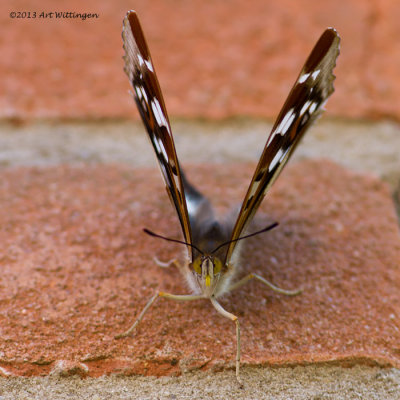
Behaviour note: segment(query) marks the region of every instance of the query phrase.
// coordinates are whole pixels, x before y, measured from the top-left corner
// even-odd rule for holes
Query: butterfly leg
[[[179,270],[179,268],[178,261],[175,259],[173,259],[167,262],[164,262],[160,260],[155,256],[153,258],[154,262],[160,267],[165,268],[171,267],[169,266],[174,265],[178,267]]]
[[[243,385],[239,375],[240,367],[241,348],[240,333],[240,326],[238,318],[233,314],[225,310],[215,298],[216,297],[210,297],[211,302],[216,310],[222,315],[236,323],[236,339],[237,343],[236,360],[236,378],[241,388]]]
[[[242,286],[252,279],[254,279],[258,280],[266,285],[273,290],[281,294],[287,295],[290,296],[294,296],[300,294],[303,290],[304,289],[300,288],[293,290],[286,290],[278,287],[274,285],[270,282],[257,274],[251,273],[232,285],[230,286],[229,291],[234,290]]]
[[[122,333],[115,336],[115,339],[117,339],[129,336],[133,332],[136,327],[141,321],[147,311],[152,305],[159,297],[163,297],[178,301],[183,301],[196,300],[204,297],[201,295],[176,295],[168,293],[162,292],[156,292],[150,299],[142,311],[139,316],[130,328],[126,331]]]

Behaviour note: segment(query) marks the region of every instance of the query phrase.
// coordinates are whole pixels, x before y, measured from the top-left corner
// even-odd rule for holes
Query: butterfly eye
[[[222,267],[222,263],[219,258],[214,258],[214,263],[213,261],[214,267],[214,275],[215,275],[221,272]]]
[[[201,257],[197,257],[192,264],[194,270],[197,274],[201,275],[202,271],[201,264],[202,264],[201,259]]]

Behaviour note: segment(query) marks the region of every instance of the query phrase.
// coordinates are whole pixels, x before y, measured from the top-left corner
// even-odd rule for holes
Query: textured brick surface
[[[133,7],[138,11],[153,55],[170,114],[174,116],[223,118],[235,115],[246,115],[272,118],[276,115],[310,50],[325,27],[334,25],[342,36],[342,48],[337,69],[336,93],[329,103],[329,115],[362,118],[388,117],[398,119],[400,112],[400,47],[397,40],[400,35],[400,3],[396,0],[373,2],[354,0],[339,3],[332,0],[320,2],[305,0],[296,1],[284,0],[277,2],[258,0],[247,2],[236,0],[220,2],[206,2],[199,0],[184,2],[158,0],[118,1],[69,1],[67,6],[44,0],[35,3],[19,0],[11,2],[6,0],[0,4],[1,29],[0,42],[0,116],[23,118],[49,117],[66,118],[138,117],[127,92],[129,85],[122,71],[121,22],[127,10]],[[37,12],[66,11],[98,13],[99,19],[10,19],[9,14],[12,10]]]
[[[177,373],[193,368],[220,368],[232,364],[235,349],[233,324],[216,313],[206,300],[185,304],[161,300],[151,309],[133,337],[114,341],[113,335],[126,329],[156,289],[185,294],[185,285],[175,269],[163,269],[153,264],[153,255],[166,260],[182,253],[180,246],[158,241],[143,234],[141,230],[144,226],[179,238],[177,220],[165,194],[158,171],[123,167],[84,167],[20,168],[1,171],[0,188],[0,368],[1,375],[74,374],[96,376],[109,372],[164,375]],[[245,244],[243,262],[244,271],[255,271],[285,288],[304,287],[304,293],[294,298],[288,298],[272,292],[254,281],[221,301],[227,309],[237,314],[242,322],[243,362],[249,364],[287,365],[326,361],[344,365],[359,363],[400,366],[399,329],[400,246],[398,226],[388,188],[375,178],[355,174],[328,162],[313,161],[289,166],[278,181],[257,215],[254,228],[261,227],[272,220],[280,221],[280,226],[266,235],[253,238]],[[253,168],[247,165],[224,167],[188,167],[189,176],[215,200],[219,209],[224,211],[241,200]]]

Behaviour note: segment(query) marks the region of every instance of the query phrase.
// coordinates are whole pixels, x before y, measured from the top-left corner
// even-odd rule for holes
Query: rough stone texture
[[[3,376],[52,374],[56,376],[97,376],[112,372],[124,374],[172,375],[198,368],[217,370],[232,365],[235,349],[233,324],[216,313],[206,300],[183,304],[162,300],[155,304],[138,328],[135,337],[114,341],[113,336],[129,326],[156,289],[185,294],[186,286],[175,269],[161,269],[151,260],[155,256],[167,260],[182,253],[181,247],[149,238],[140,231],[144,226],[175,237],[180,235],[176,218],[165,194],[158,171],[117,166],[77,167],[58,167],[50,168],[19,168],[1,171],[0,188],[1,209],[0,214],[0,371]],[[254,229],[274,220],[281,222],[279,228],[248,241],[243,252],[243,271],[255,271],[284,288],[304,287],[304,294],[290,299],[274,293],[254,281],[221,301],[228,310],[238,315],[242,324],[242,359],[244,364],[293,365],[326,362],[347,366],[357,364],[400,367],[399,329],[400,247],[398,224],[387,186],[372,177],[353,173],[326,161],[308,161],[289,166],[272,190],[257,216]],[[244,164],[232,166],[188,168],[189,176],[214,199],[219,210],[225,210],[241,201],[253,168]]]
[[[309,52],[324,28],[334,25],[342,36],[342,48],[336,72],[336,93],[328,104],[330,115],[358,118],[373,118],[386,117],[398,119],[400,114],[400,49],[397,39],[400,35],[400,3],[396,0],[373,2],[354,0],[339,3],[332,0],[320,2],[305,0],[296,1],[284,0],[277,2],[258,0],[247,2],[232,0],[220,2],[156,0],[118,1],[69,1],[67,6],[44,0],[34,3],[23,0],[0,2],[0,20],[2,28],[0,39],[0,116],[19,119],[43,117],[71,118],[138,117],[127,92],[129,84],[122,71],[121,22],[127,10],[133,7],[138,11],[152,52],[170,114],[174,116],[218,118],[240,115],[275,117]],[[98,19],[71,19],[39,18],[40,12],[71,11],[100,14]],[[37,12],[37,19],[10,19],[9,14],[12,10]]]
[[[3,400],[25,399],[34,400],[52,399],[61,400],[79,399],[90,400],[108,399],[117,400],[154,400],[191,399],[208,400],[243,399],[285,400],[336,399],[357,400],[361,399],[376,400],[398,400],[400,371],[396,369],[384,369],[377,367],[358,366],[351,368],[343,368],[335,366],[310,365],[284,368],[243,368],[242,376],[246,383],[244,390],[232,383],[234,376],[234,371],[222,371],[215,375],[205,371],[194,371],[178,377],[130,377],[113,375],[105,377],[80,379],[76,376],[59,378],[54,376],[0,379],[0,394]]]
[[[133,167],[153,167],[156,163],[154,153],[141,121],[95,121],[60,123],[45,121],[24,124],[0,123],[0,165],[4,167],[27,166],[50,166],[62,164],[76,165],[89,164],[128,164]],[[325,114],[307,133],[293,155],[293,161],[317,158],[328,158],[352,170],[374,175],[388,183],[394,192],[398,189],[400,182],[400,124],[388,121],[372,122],[347,122],[327,119]],[[237,120],[213,121],[172,120],[172,127],[176,147],[182,166],[188,163],[201,164],[255,162],[260,155],[273,125],[264,120],[246,119]]]

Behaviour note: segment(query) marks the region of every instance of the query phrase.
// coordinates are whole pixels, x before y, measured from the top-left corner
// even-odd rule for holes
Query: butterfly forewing
[[[323,110],[323,106],[327,99],[334,91],[333,82],[335,78],[333,71],[339,51],[339,45],[340,39],[335,29],[329,28],[321,36],[308,58],[275,122],[255,171],[241,208],[231,236],[232,240],[239,238],[256,211],[268,190],[276,179],[302,137],[308,128],[317,118]],[[232,242],[228,248],[225,263],[229,262],[237,242]]]
[[[124,58],[125,65],[124,69],[132,85],[134,98],[152,144],[156,154],[169,196],[177,212],[182,228],[185,241],[191,244],[191,231],[180,170],[168,117],[161,91],[147,44],[136,13],[130,10],[124,20],[122,35],[125,53]]]

